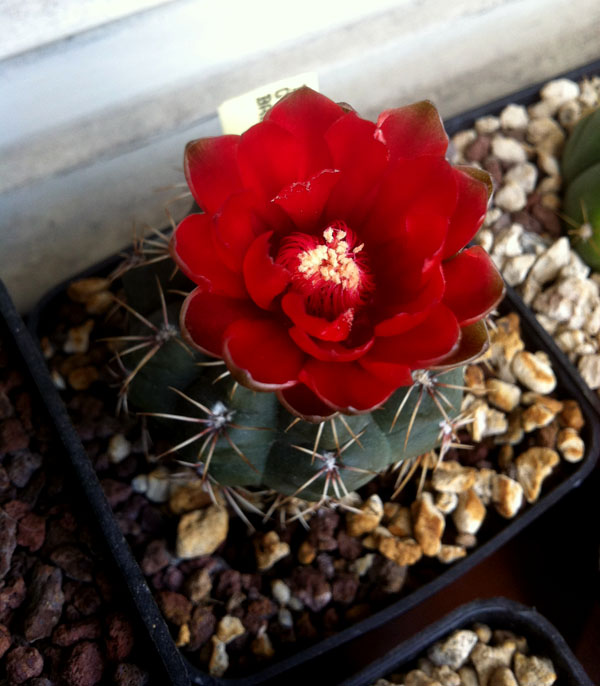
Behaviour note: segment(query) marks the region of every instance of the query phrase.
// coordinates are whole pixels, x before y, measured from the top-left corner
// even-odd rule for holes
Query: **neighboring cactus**
[[[181,270],[173,280],[173,264],[162,260],[121,271],[131,325],[118,356],[124,371],[122,398],[169,434],[172,452],[202,476],[226,487],[261,487],[321,504],[355,490],[392,465],[429,452],[442,441],[446,448],[460,423],[464,362],[480,355],[488,343],[484,317],[503,295],[502,279],[480,247],[461,251],[483,221],[491,186],[481,172],[452,168],[443,157],[448,142],[436,111],[428,102],[384,113],[376,126],[309,90],[303,89],[281,101],[267,118],[242,137],[225,137],[189,144],[184,167],[194,197],[207,213],[188,216],[175,230],[170,251]],[[300,156],[302,172],[295,169],[296,159],[257,161],[246,157],[261,136],[265,137],[255,154],[277,139],[284,151],[275,154]],[[283,127],[285,118],[308,149],[307,158]],[[181,292],[188,293],[181,313],[181,333],[177,324]],[[308,142],[305,127],[319,129]]]
[[[567,230],[571,237],[573,245],[584,261],[596,271],[600,271],[600,109],[597,109],[578,122],[567,140],[562,157],[562,174],[565,187],[563,202],[563,219],[567,226]]]

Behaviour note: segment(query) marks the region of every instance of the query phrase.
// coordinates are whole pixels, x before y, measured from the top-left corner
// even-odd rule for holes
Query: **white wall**
[[[318,71],[322,91],[336,100],[349,101],[366,116],[373,117],[384,108],[427,96],[436,101],[446,116],[600,57],[600,3],[596,0],[374,0],[370,3],[338,0],[306,0],[302,3],[261,0],[220,4],[206,0],[129,0],[124,3],[98,0],[97,6],[106,8],[106,15],[93,14],[93,0],[62,0],[55,4],[29,0],[19,3],[26,20],[12,23],[16,37],[0,64],[0,273],[22,310],[28,308],[48,286],[121,247],[130,240],[132,221],[164,225],[164,203],[179,191],[156,193],[155,188],[183,181],[179,168],[184,143],[194,137],[219,134],[215,110],[222,100],[281,77],[309,70]],[[79,7],[90,10],[80,24],[63,22],[57,10],[45,33],[38,13],[57,7]],[[1,19],[15,17],[16,0],[0,0]],[[180,216],[187,208],[186,200],[172,206]]]

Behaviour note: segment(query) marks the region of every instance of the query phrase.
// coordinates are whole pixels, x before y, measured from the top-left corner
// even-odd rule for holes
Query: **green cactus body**
[[[420,377],[423,382],[397,390],[383,407],[368,414],[335,416],[321,423],[299,420],[282,406],[274,393],[256,392],[232,383],[231,376],[219,379],[226,367],[204,366],[210,359],[186,349],[175,333],[179,301],[169,303],[165,310],[172,328],[165,326],[165,313],[160,306],[160,298],[146,298],[156,271],[151,265],[129,271],[123,278],[128,304],[158,329],[169,330],[157,350],[135,375],[127,388],[129,404],[133,409],[153,414],[161,432],[174,446],[178,444],[177,458],[206,472],[222,486],[265,487],[287,496],[297,496],[305,500],[321,502],[330,497],[337,499],[358,488],[395,463],[431,451],[439,441],[444,414],[450,421],[459,413],[462,398],[463,368],[427,373]],[[164,292],[174,288],[168,279],[169,269],[156,274]],[[145,348],[128,357],[128,369],[135,369],[145,354]],[[132,316],[132,329],[139,334],[147,325]],[[153,330],[155,338],[162,337]]]
[[[584,261],[596,271],[600,271],[600,109],[597,109],[579,122],[572,132],[565,146],[562,158],[562,172],[565,188],[563,203],[564,220],[572,240],[573,245]]]

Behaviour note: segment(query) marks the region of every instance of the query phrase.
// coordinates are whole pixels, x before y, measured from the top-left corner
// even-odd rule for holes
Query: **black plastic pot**
[[[459,629],[466,629],[478,622],[488,625],[493,629],[509,630],[526,638],[533,654],[551,659],[557,674],[557,682],[563,686],[594,686],[591,681],[557,629],[546,619],[533,609],[505,598],[496,598],[484,600],[477,600],[460,607],[395,648],[384,657],[372,663],[359,673],[345,680],[340,686],[369,686],[392,672],[405,671],[411,667],[411,662],[423,655],[432,644]]]
[[[287,686],[291,686],[302,672],[305,676],[311,661],[397,617],[448,585],[499,548],[585,479],[593,469],[600,450],[600,429],[597,413],[600,403],[544,330],[538,324],[533,314],[509,288],[504,306],[518,312],[521,317],[524,337],[534,349],[544,349],[550,357],[563,395],[578,400],[586,421],[583,436],[586,446],[586,455],[583,461],[573,467],[562,481],[549,485],[542,497],[516,518],[498,530],[465,558],[444,569],[432,580],[382,610],[326,639],[243,679],[218,679],[201,672],[180,656],[157,609],[137,563],[122,536],[79,439],[69,421],[64,408],[47,373],[43,382],[53,415],[57,420],[93,509],[97,514],[112,551],[125,575],[137,607],[147,624],[174,684],[184,684],[186,678],[181,664],[185,663],[192,683],[209,686],[243,684],[281,684],[284,677]],[[540,89],[536,86],[449,121],[447,127],[450,133],[468,125],[478,116],[499,111],[510,102],[529,102]],[[47,294],[29,315],[29,326],[37,337],[52,320],[54,304],[63,296],[68,281]],[[116,265],[113,258],[72,278],[79,278],[107,273]],[[571,74],[575,78],[600,70],[600,62]],[[42,375],[43,360],[36,350],[38,371]]]

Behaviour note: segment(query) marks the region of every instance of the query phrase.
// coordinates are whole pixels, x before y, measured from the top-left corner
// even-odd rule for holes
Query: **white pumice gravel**
[[[551,686],[558,682],[554,665],[548,657],[531,654],[527,638],[506,630],[493,630],[485,624],[477,624],[470,628],[457,630],[431,646],[423,657],[418,658],[413,667],[388,675],[371,686]]]
[[[536,314],[541,324],[555,339],[558,345],[576,366],[587,384],[600,392],[600,274],[594,274],[571,247],[560,221],[560,197],[562,189],[559,160],[566,139],[576,123],[600,103],[600,75],[576,83],[567,79],[557,79],[548,83],[541,89],[539,101],[528,107],[515,104],[507,105],[498,116],[486,116],[475,122],[474,128],[459,132],[452,137],[453,163],[467,163],[466,151],[475,149],[482,134],[492,139],[488,155],[476,161],[494,178],[495,193],[482,228],[474,240],[488,251],[509,285],[515,288]]]

